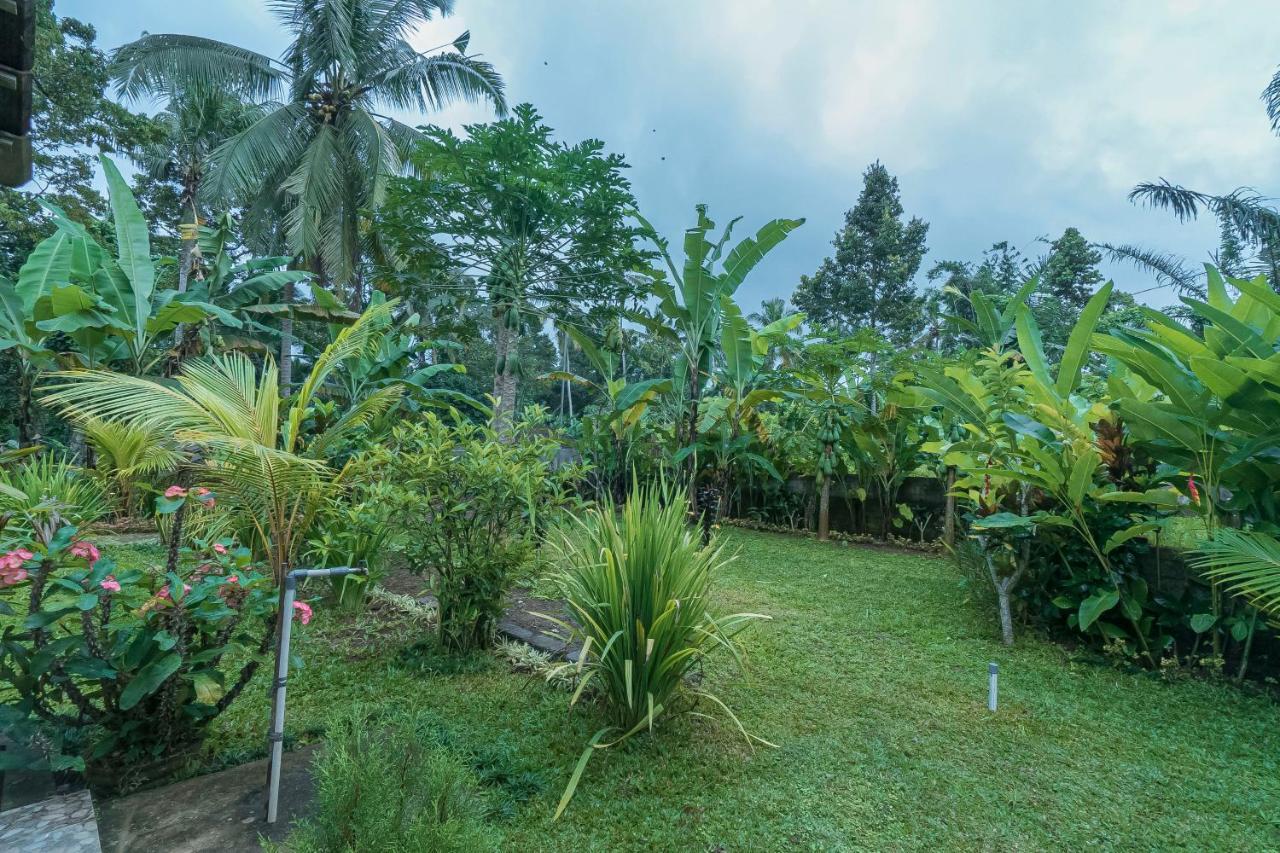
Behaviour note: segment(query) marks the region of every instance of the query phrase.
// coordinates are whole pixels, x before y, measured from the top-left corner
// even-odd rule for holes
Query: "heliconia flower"
[[[1198,505],[1200,504],[1200,495],[1193,477],[1188,477],[1188,491],[1193,502]]]
[[[220,543],[215,543],[212,545],[212,549],[216,554],[224,555],[228,553],[228,549]]]
[[[100,557],[100,552],[95,545],[89,542],[81,540],[73,543],[69,550],[72,556],[86,559],[91,565],[97,561]]]
[[[188,493],[187,489],[175,484],[168,487],[164,493],[164,497],[170,499],[181,497],[186,497]]]
[[[298,612],[300,621],[303,625],[307,625],[311,620],[313,613],[312,609],[307,603],[294,601],[293,608]]]
[[[115,592],[121,589],[120,583],[115,579],[114,575],[109,575],[100,582],[101,588],[110,592]]]

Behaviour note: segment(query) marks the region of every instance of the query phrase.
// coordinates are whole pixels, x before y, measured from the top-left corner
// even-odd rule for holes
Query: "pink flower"
[[[238,575],[234,574],[226,578],[227,582],[232,584],[239,583]]]
[[[307,603],[294,601],[293,607],[299,614],[299,618],[302,624],[306,625],[311,621],[313,614],[312,608]]]
[[[1198,505],[1200,504],[1200,496],[1193,477],[1188,477],[1188,488],[1190,496],[1193,502]]]
[[[171,597],[169,586],[166,584],[157,594],[157,598],[169,600]],[[184,583],[183,586],[184,590],[184,594],[191,591],[191,585]]]
[[[14,571],[22,568],[24,562],[33,559],[35,555],[30,550],[23,548],[19,548],[0,557],[0,571]]]
[[[86,541],[78,541],[73,543],[70,549],[71,555],[77,557],[85,559],[92,565],[100,558],[100,553],[96,546]]]
[[[204,487],[200,487],[196,489],[195,488],[194,493],[197,498],[202,498],[206,495],[210,494],[210,490]]]
[[[121,586],[114,576],[115,575],[109,575],[100,582],[101,588],[110,592],[116,592],[120,590]]]
[[[187,489],[175,484],[168,487],[164,493],[164,497],[170,499],[187,496]]]
[[[0,586],[13,586],[27,579],[28,573],[24,568],[8,569],[0,569]]]
[[[216,554],[224,555],[228,553],[228,549],[220,543],[215,543],[212,545],[212,549]]]

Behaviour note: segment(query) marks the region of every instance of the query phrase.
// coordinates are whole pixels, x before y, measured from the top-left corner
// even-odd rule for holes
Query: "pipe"
[[[289,572],[285,578],[275,672],[273,714],[268,736],[268,743],[270,758],[266,823],[275,823],[277,819],[283,744],[286,689],[294,604],[298,579],[318,577],[336,577],[355,574],[368,575],[367,568],[340,567],[327,569],[300,569]]]

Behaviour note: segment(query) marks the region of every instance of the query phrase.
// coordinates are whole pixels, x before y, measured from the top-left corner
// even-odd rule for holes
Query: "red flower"
[[[1188,488],[1190,496],[1193,502],[1198,505],[1200,504],[1200,495],[1193,477],[1188,477]]]
[[[186,497],[188,493],[187,489],[175,484],[168,487],[164,493],[164,497],[170,499],[181,497]]]

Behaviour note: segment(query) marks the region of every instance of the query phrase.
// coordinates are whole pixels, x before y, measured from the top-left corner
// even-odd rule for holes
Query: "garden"
[[[470,50],[470,33],[423,53],[408,36],[454,10],[449,0],[277,2],[282,60],[199,35],[147,34],[105,54],[92,27],[36,2],[36,65],[48,85],[34,95],[37,189],[0,189],[0,772],[47,777],[59,792],[88,791],[104,819],[136,798],[259,764],[272,780],[299,755],[311,788],[277,820],[275,795],[244,831],[263,849],[295,851],[566,849],[1270,849],[1280,843],[1280,502],[1280,273],[1274,265],[1280,214],[1257,194],[1210,195],[1155,181],[1133,197],[1183,218],[1216,217],[1223,238],[1204,270],[1141,247],[1094,243],[1069,227],[1036,258],[998,242],[977,261],[939,261],[918,284],[929,224],[906,215],[896,177],[875,161],[826,258],[789,293],[750,307],[742,292],[806,219],[728,220],[697,203],[680,235],[665,235],[641,211],[624,157],[599,140],[565,141],[533,105],[509,103],[501,71]],[[1178,304],[1154,309],[1102,278],[1105,257],[1177,287]],[[493,114],[461,128],[429,124],[433,112],[461,102]],[[236,823],[229,814],[195,812],[182,821]]]

